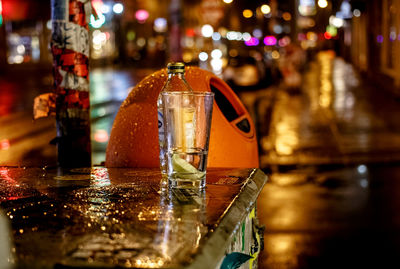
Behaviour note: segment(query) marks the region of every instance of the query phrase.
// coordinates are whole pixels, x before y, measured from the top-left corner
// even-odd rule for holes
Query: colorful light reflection
[[[147,11],[143,9],[139,9],[141,10],[136,11],[135,16],[136,19],[141,23],[145,22],[148,19],[149,15],[148,11]]]
[[[259,45],[259,41],[256,37],[252,37],[248,40],[247,40],[244,42],[246,46],[255,46]]]
[[[264,44],[268,46],[272,46],[276,45],[277,41],[277,39],[273,36],[266,36],[264,39]]]
[[[164,18],[156,18],[154,21],[154,30],[157,32],[165,32],[167,29],[167,20]]]
[[[104,24],[106,19],[104,15],[101,13],[97,13],[98,16],[97,20],[93,14],[90,17],[90,25],[95,28],[99,28]]]
[[[325,32],[324,35],[325,39],[329,39],[328,40],[332,38],[331,34],[327,32]]]
[[[284,47],[290,44],[291,42],[291,41],[290,37],[286,36],[282,38],[278,41],[279,46]]]

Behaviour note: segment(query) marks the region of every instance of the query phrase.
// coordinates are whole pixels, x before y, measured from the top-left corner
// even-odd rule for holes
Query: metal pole
[[[89,29],[88,25],[91,8],[90,0],[51,0],[52,30],[51,48],[53,56],[53,70],[55,91],[58,158],[58,164],[62,167],[91,167],[90,119],[89,78]]]

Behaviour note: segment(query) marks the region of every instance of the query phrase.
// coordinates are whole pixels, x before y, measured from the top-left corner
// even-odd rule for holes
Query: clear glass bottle
[[[184,76],[185,70],[185,64],[181,62],[172,62],[167,65],[168,78],[160,93],[158,97],[157,103],[158,115],[158,131],[159,135],[160,161],[160,167],[164,180],[167,175],[167,153],[165,147],[165,141],[163,117],[163,108],[164,106],[162,102],[161,93],[166,91],[171,92],[181,91],[188,92],[193,92],[193,90],[187,82]]]

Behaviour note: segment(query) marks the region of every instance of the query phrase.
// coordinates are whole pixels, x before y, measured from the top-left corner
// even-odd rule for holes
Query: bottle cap
[[[168,63],[167,67],[168,73],[184,73],[185,71],[185,64],[181,62],[170,62],[172,63]]]

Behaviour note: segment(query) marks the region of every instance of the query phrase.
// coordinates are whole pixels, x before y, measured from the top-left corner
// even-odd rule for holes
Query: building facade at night
[[[399,43],[400,37],[400,0],[376,0],[372,1],[358,0],[338,0],[326,1],[320,0],[266,1],[267,5],[260,1],[251,2],[235,0],[159,1],[127,1],[93,0],[92,5],[99,18],[92,18],[91,29],[91,56],[92,64],[106,65],[120,63],[130,66],[162,67],[171,58],[177,57],[188,63],[211,69],[213,64],[216,69],[237,63],[237,56],[248,56],[261,55],[267,60],[275,60],[288,43],[298,43],[304,50],[336,49],[337,53],[353,63],[358,69],[385,84],[387,88],[400,94],[400,47]],[[28,0],[0,0],[0,69],[5,70],[17,69],[20,65],[37,67],[50,66],[52,59],[49,47],[51,31],[50,10],[51,0],[32,1]],[[222,54],[221,61],[217,59],[212,62],[211,51],[218,49]],[[211,26],[211,33],[203,32],[204,25]],[[265,37],[271,42],[276,39],[276,43],[265,44]],[[331,22],[337,17],[344,21]]]
[[[396,0],[384,0],[382,1],[358,1],[357,4],[359,7],[360,15],[352,17],[352,58],[353,62],[360,70],[365,71],[374,79],[390,91],[400,95],[400,63],[399,59],[400,55],[400,1]]]

